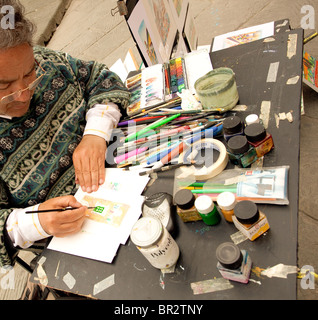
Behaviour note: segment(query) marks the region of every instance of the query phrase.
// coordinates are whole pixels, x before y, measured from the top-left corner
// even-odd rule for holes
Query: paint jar
[[[241,119],[237,116],[230,116],[232,117],[227,117],[223,122],[223,135],[225,140],[227,141],[232,137],[236,136],[237,135],[244,135],[243,125]]]
[[[259,118],[257,114],[252,114],[248,115],[245,119],[245,125],[247,126],[254,123],[259,123]]]
[[[263,156],[267,153],[273,148],[274,148],[274,144],[273,139],[271,134],[267,133],[263,125],[259,123],[255,123],[248,125],[245,129],[245,134],[247,139],[250,144],[250,145],[254,147],[256,151],[256,153],[259,158]]]
[[[235,136],[229,139],[227,146],[228,148],[228,153],[230,161],[234,164],[243,167],[247,167],[257,160],[257,156],[256,151],[253,146],[251,146],[248,142],[247,138],[244,136],[238,135],[240,136]]]
[[[182,189],[177,192],[176,193],[174,197],[174,201],[177,207],[177,213],[183,221],[184,222],[195,221],[202,220],[202,219],[196,208],[194,204],[195,202],[196,197],[195,196],[190,190],[186,189]]]
[[[213,201],[210,196],[205,195],[203,195],[198,197],[195,201],[195,206],[197,209],[204,223],[208,225],[215,225],[219,223],[221,219],[221,218],[218,211],[216,206],[214,205]]]
[[[235,75],[232,69],[228,68],[221,67],[213,70],[196,80],[194,87],[199,98],[201,102],[203,109],[214,110],[224,112],[229,110],[233,108],[237,103],[239,99],[238,91],[236,84]]]
[[[248,200],[244,200],[237,203],[234,209],[234,213],[233,220],[234,224],[249,240],[253,241],[268,230],[270,227],[267,219],[264,213],[262,213],[254,202]]]
[[[232,224],[233,221],[232,216],[233,218],[234,212],[234,208],[237,203],[236,198],[234,193],[230,192],[223,192],[219,194],[217,198],[217,203],[226,221],[231,222]]]
[[[230,280],[239,282],[244,283],[248,283],[251,269],[252,263],[251,259],[246,250],[241,250],[233,243],[229,242],[225,242],[218,246],[216,253],[216,257],[218,261],[217,267],[223,278]]]
[[[162,269],[169,268],[175,265],[179,257],[179,248],[177,244],[165,227],[164,228],[162,224],[159,219],[152,217],[143,217],[138,220],[134,225],[130,234],[132,242],[136,245],[137,248],[151,264],[154,268]]]

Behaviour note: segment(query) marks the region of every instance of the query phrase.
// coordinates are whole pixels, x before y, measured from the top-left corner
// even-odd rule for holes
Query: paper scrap
[[[293,117],[291,112],[285,113],[285,112],[283,113],[275,114],[276,127],[279,128],[279,123],[281,120],[285,120],[287,119],[291,124],[293,121]]]
[[[47,286],[48,283],[48,279],[46,273],[43,268],[43,264],[45,263],[46,259],[45,255],[44,257],[43,255],[38,262],[37,272],[37,276],[39,277],[35,278],[35,280],[38,280],[42,285]]]
[[[291,34],[288,36],[287,51],[287,57],[290,59],[294,56],[296,55],[297,45],[297,34]]]
[[[112,275],[99,282],[94,285],[93,294],[94,295],[96,295],[101,292],[107,289],[115,284],[115,274],[112,274]]]
[[[37,276],[39,276],[35,279],[38,280],[42,285],[47,286],[48,282],[48,279],[46,274],[44,270],[42,265],[38,265],[37,270]]]
[[[221,291],[233,288],[234,287],[230,282],[229,280],[222,278],[216,278],[218,279],[213,279],[207,280],[191,283],[191,287],[194,295],[195,295],[214,292]]]
[[[75,287],[76,282],[75,278],[68,272],[63,278],[63,282],[67,285],[69,289],[73,289],[74,285]]]
[[[249,238],[240,231],[239,231],[231,235],[230,236],[230,237],[234,244],[237,245],[242,242],[248,239]]]
[[[279,66],[280,63],[279,62],[275,62],[270,64],[268,73],[266,82],[276,82]]]
[[[282,264],[279,264],[270,268],[268,268],[262,271],[261,274],[270,278],[275,277],[283,278],[287,278],[287,275],[290,274],[297,273],[298,268],[295,266],[285,265],[281,263]]]
[[[298,81],[300,77],[297,75],[297,76],[289,78],[286,83],[288,85],[292,84],[296,84]]]
[[[271,105],[271,101],[262,101],[261,108],[261,113],[259,117],[262,121],[265,128],[266,130],[268,127],[269,120]]]

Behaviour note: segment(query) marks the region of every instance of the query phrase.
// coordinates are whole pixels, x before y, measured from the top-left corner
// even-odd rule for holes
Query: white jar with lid
[[[152,217],[143,217],[137,221],[133,227],[130,236],[132,241],[136,246],[137,248],[154,267],[160,269],[168,268],[176,264],[179,257],[179,248],[177,244],[170,234],[162,224],[159,219]]]

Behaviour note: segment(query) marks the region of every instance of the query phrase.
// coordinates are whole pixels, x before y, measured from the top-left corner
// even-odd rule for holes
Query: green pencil
[[[213,193],[221,193],[227,191],[227,192],[231,192],[236,193],[237,189],[235,188],[229,189],[225,189],[222,188],[218,189],[194,189],[190,191],[195,194]]]
[[[167,118],[162,119],[159,121],[157,121],[154,123],[127,137],[126,136],[125,142],[128,142],[137,138],[141,135],[150,130],[152,130],[173,120],[181,115],[180,113],[176,114],[175,114]]]

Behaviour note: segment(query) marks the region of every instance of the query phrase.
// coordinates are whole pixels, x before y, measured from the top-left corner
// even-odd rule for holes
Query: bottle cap
[[[193,207],[195,201],[195,197],[193,193],[190,190],[186,189],[182,189],[177,192],[174,197],[174,200],[177,206],[181,209],[185,210],[189,209]]]
[[[253,123],[259,123],[259,118],[257,114],[252,114],[248,115],[245,119],[246,126],[247,125],[249,125]]]
[[[195,206],[199,213],[203,214],[207,214],[211,212],[214,208],[214,204],[212,200],[209,196],[205,195],[201,195],[203,196],[199,196],[195,201]]]
[[[130,236],[133,243],[137,246],[144,247],[148,247],[152,245],[158,241],[161,236],[163,229],[163,227],[159,219],[152,217],[142,217],[135,223],[132,229]]]
[[[227,117],[223,122],[223,129],[226,134],[232,134],[240,132],[242,129],[242,124],[241,119],[237,116],[230,116],[232,117]]]
[[[265,139],[267,133],[263,125],[259,123],[255,123],[248,125],[245,129],[245,134],[248,141],[253,142],[261,141],[264,139]]]
[[[234,208],[234,214],[238,221],[244,224],[252,224],[259,220],[259,211],[257,205],[253,202],[248,200],[244,200],[239,202],[238,202]]]
[[[230,151],[234,154],[243,154],[249,150],[249,144],[245,136],[239,135],[237,136],[231,137],[228,142],[228,147]]]
[[[238,269],[241,265],[243,260],[243,256],[239,248],[233,243],[229,242],[225,242],[218,246],[217,250],[216,251],[216,256],[217,260],[221,263],[222,266],[229,269]]]
[[[218,206],[223,210],[233,210],[234,208],[237,203],[234,193],[230,192],[223,192],[218,195],[217,200]]]

